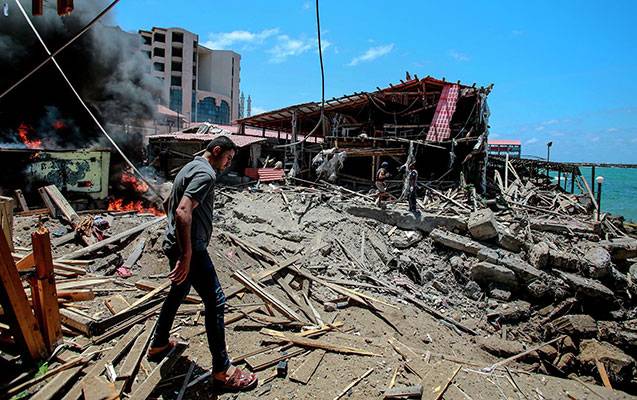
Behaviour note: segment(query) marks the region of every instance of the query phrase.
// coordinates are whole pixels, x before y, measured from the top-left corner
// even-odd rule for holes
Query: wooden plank
[[[151,291],[157,288],[160,285],[150,280],[143,279],[136,281],[135,286],[136,288],[147,291]],[[202,303],[202,298],[196,295],[192,295],[188,294],[183,301],[193,303]]]
[[[32,288],[32,295],[34,310],[39,323],[43,338],[48,349],[52,351],[62,339],[60,316],[56,287],[49,234],[47,229],[42,226],[37,231],[32,234],[32,244],[36,273],[34,284]]]
[[[300,322],[304,322],[304,319],[302,318],[294,311],[266,290],[253,280],[243,271],[238,270],[231,276],[248,288],[259,297],[266,302],[270,304],[278,311],[287,317],[294,321]]]
[[[245,361],[252,371],[260,371],[277,364],[280,361],[304,354],[307,350],[301,347],[294,346],[281,351],[278,348],[262,354],[257,354],[253,356],[246,358]]]
[[[52,240],[52,244],[56,247],[63,245],[74,240],[76,236],[76,232],[72,231],[59,237]]]
[[[124,297],[120,294],[117,294],[110,297],[104,301],[105,306],[108,308],[112,315],[114,315],[129,307],[130,305]]]
[[[162,216],[149,221],[128,230],[96,243],[70,253],[59,258],[58,261],[71,260],[90,254],[109,245],[116,243],[123,239],[127,238],[132,235],[142,231],[160,222],[164,221],[166,217]]]
[[[137,261],[141,256],[143,252],[145,247],[146,241],[145,239],[141,239],[137,244],[133,250],[129,255],[123,265],[123,267],[130,269],[134,266]]]
[[[0,290],[0,300],[5,314],[8,318],[9,324],[14,330],[14,335],[17,341],[25,347],[31,358],[37,360],[46,357],[48,352],[36,318],[33,314],[16,267],[12,257],[8,242],[3,232],[0,235],[0,282],[3,290]]]
[[[301,336],[284,332],[276,331],[269,329],[262,329],[261,333],[288,341],[296,345],[308,348],[321,349],[344,354],[354,354],[368,356],[381,356],[378,354],[347,346],[337,345],[319,340],[306,338]]]
[[[118,371],[118,379],[121,378],[131,382],[138,370],[142,358],[145,354],[153,333],[154,321],[148,320],[145,325],[143,332],[136,340],[122,364]]]
[[[34,394],[31,400],[49,400],[55,397],[63,388],[69,384],[69,381],[73,380],[81,372],[84,367],[83,364],[69,369],[68,369],[60,373],[54,378]],[[81,354],[83,355],[87,355],[97,350],[97,346],[91,346]]]
[[[42,188],[38,188],[38,192],[43,202],[48,210],[51,217],[56,218],[57,214],[57,211],[51,199],[45,190],[41,187]]]
[[[83,334],[88,337],[92,336],[91,335],[91,326],[95,321],[84,316],[70,310],[64,308],[59,310],[61,323],[70,328]]]
[[[384,400],[395,399],[406,399],[410,398],[421,399],[422,397],[423,389],[422,385],[418,384],[417,385],[407,386],[403,386],[392,388],[387,389],[384,394]]]
[[[109,318],[115,318],[115,321],[103,320],[98,322],[97,325],[103,324],[96,331],[99,335],[92,338],[92,343],[99,344],[111,339],[111,338],[120,334],[136,324],[144,321],[154,315],[161,307],[163,299],[157,299],[157,302],[151,301],[149,306],[145,307],[138,311],[137,310],[126,319],[122,320],[116,318],[123,314],[118,314]]]
[[[30,210],[27,203],[22,191],[23,190],[17,189],[15,191],[16,200],[17,199],[23,211],[30,211]]]
[[[140,384],[130,396],[128,400],[147,400],[159,382],[165,377],[172,375],[172,368],[175,362],[185,349],[185,346],[178,345],[156,366],[146,379],[145,381]]]
[[[123,337],[115,343],[112,349],[108,350],[99,361],[93,364],[88,370],[84,378],[79,382],[75,384],[63,398],[63,400],[78,400],[82,393],[82,383],[87,379],[91,377],[98,376],[103,372],[105,364],[116,362],[139,335],[142,331],[142,325],[137,325],[129,329]]]
[[[597,359],[595,359],[595,363],[603,383],[605,387],[612,390],[613,388],[603,363]]]
[[[301,383],[305,385],[307,384],[318,367],[324,356],[327,351],[320,349],[318,350],[314,350],[298,368],[294,370],[290,376],[290,380]]]
[[[43,189],[56,206],[59,208],[64,218],[70,223],[74,225],[78,222],[80,218],[73,208],[55,185],[49,185],[42,188]]]
[[[14,251],[13,239],[13,216],[14,202],[12,198],[0,196],[0,225],[10,249],[10,251]]]
[[[81,290],[76,290],[58,291],[56,296],[60,299],[64,299],[75,302],[78,301],[89,301],[95,299],[95,293],[90,289],[85,289]]]
[[[310,308],[295,292],[283,278],[275,277],[274,279],[276,283],[280,286],[294,304],[307,316],[308,320],[313,323],[318,324]]]
[[[35,267],[35,260],[33,256],[33,251],[25,255],[22,255],[18,253],[12,253],[12,255],[16,260],[16,266],[20,272]],[[86,270],[81,267],[75,267],[62,262],[53,261],[54,270],[61,275],[65,275],[64,271],[65,272],[69,272],[80,275],[86,275]]]
[[[428,368],[428,372],[423,375],[422,383],[423,391],[422,400],[438,400],[442,399],[444,394],[449,386],[453,381],[460,370],[462,366],[453,362],[444,360],[432,365]]]
[[[142,304],[151,299],[157,295],[171,286],[172,282],[168,280],[163,283],[137,300],[127,308],[121,311],[120,314],[129,311],[134,308]]]

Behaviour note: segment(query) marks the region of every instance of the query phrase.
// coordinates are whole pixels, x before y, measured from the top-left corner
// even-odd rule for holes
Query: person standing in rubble
[[[376,205],[382,208],[383,207],[382,202],[387,196],[387,185],[386,180],[391,176],[388,171],[389,163],[385,161],[381,163],[381,165],[376,174],[375,184],[377,188],[378,192],[377,196]]]
[[[415,167],[417,165],[414,163],[409,164],[409,191],[408,196],[409,206],[409,210],[414,213],[418,213],[417,202],[417,191],[418,177],[418,173]]]
[[[224,320],[225,296],[223,292],[212,261],[207,250],[212,232],[214,197],[214,188],[217,175],[229,166],[238,148],[227,136],[221,136],[214,139],[209,143],[203,156],[197,156],[180,170],[175,178],[172,190],[167,200],[167,224],[163,245],[163,249],[168,259],[171,270],[168,276],[172,282],[169,293],[162,306],[148,353],[149,360],[158,361],[167,355],[177,342],[169,336],[178,308],[190,290],[191,284],[202,299],[205,307],[205,325],[209,349],[212,355],[213,372],[213,385],[216,390],[248,390],[257,386],[257,378],[255,374],[249,373],[231,365],[226,349]]]

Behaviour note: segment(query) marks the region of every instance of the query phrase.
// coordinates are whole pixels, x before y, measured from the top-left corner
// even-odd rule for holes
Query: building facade
[[[164,105],[176,112],[184,115],[186,122],[206,122],[228,124],[239,118],[240,55],[232,51],[224,50],[213,50],[199,44],[198,35],[180,28],[162,28],[154,27],[149,31],[139,30],[142,40],[142,50],[152,62],[151,74],[162,82]]]

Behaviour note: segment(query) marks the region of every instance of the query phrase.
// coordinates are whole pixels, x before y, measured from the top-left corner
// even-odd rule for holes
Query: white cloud
[[[270,63],[282,63],[292,56],[298,56],[318,47],[315,39],[313,38],[308,39],[304,38],[292,38],[287,35],[279,35],[277,38],[277,43],[267,52],[271,54]],[[332,45],[332,43],[322,38],[321,45],[323,53],[326,49]]]
[[[469,56],[465,54],[452,49],[448,51],[448,55],[452,58],[457,61],[462,61],[460,62],[468,61],[470,60]]]
[[[533,144],[538,142],[539,140],[538,138],[534,137],[532,138],[527,140],[525,143],[527,145]]]
[[[216,33],[212,33],[208,35],[209,40],[203,43],[204,46],[217,50],[227,49],[231,46],[239,44],[261,44],[270,37],[279,33],[279,28],[272,28],[270,29],[266,29],[259,32],[252,32],[243,30],[239,30],[228,32]]]
[[[613,127],[609,128],[607,130],[608,133],[612,133],[620,131],[618,130],[620,129]]]
[[[311,6],[310,2],[309,1],[305,1],[303,5],[303,9],[305,10],[309,10]]]
[[[514,29],[516,30],[512,30],[511,33],[514,36],[521,36],[525,35],[526,32],[524,30]]]
[[[354,58],[348,64],[348,66],[355,66],[363,62],[367,62],[372,61],[378,58],[388,54],[393,50],[395,44],[391,44],[383,45],[369,48],[366,52],[361,55]]]
[[[590,142],[593,142],[594,143],[599,141],[600,139],[600,137],[598,136],[592,136],[590,137],[589,138]]]

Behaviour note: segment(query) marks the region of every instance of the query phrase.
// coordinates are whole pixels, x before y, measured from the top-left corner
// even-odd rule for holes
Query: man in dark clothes
[[[409,194],[408,198],[409,204],[409,210],[414,213],[418,211],[417,206],[417,189],[418,173],[415,167],[415,163],[411,163],[409,166]]]
[[[176,345],[176,340],[169,340],[169,333],[179,306],[189,292],[192,285],[202,299],[205,307],[205,326],[213,363],[213,382],[216,389],[245,390],[253,388],[258,384],[256,375],[241,370],[231,365],[226,349],[224,317],[225,297],[207,249],[212,232],[214,197],[214,189],[217,173],[221,172],[229,166],[235,154],[237,147],[227,136],[221,136],[214,139],[209,143],[203,156],[196,157],[182,168],[176,176],[167,204],[167,225],[163,248],[168,258],[171,269],[169,276],[172,282],[170,291],[162,306],[148,353],[149,360],[160,360]]]
[[[383,207],[382,202],[387,196],[387,185],[386,180],[391,176],[388,171],[389,163],[385,161],[381,163],[381,165],[376,174],[376,179],[375,184],[377,188],[378,192],[376,203],[376,205],[382,208]]]

